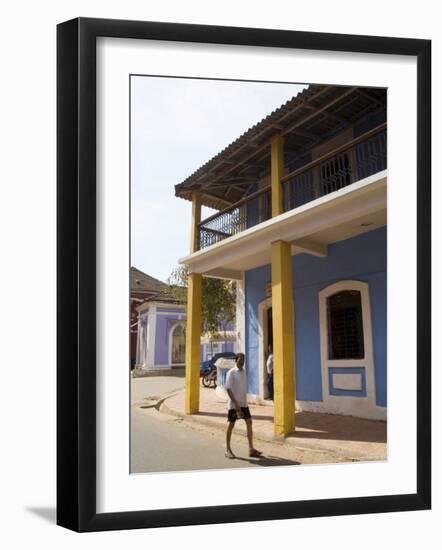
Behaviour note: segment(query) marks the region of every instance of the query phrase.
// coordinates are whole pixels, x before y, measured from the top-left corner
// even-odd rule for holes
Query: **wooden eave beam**
[[[328,109],[343,99],[351,94],[358,88],[352,87],[320,108],[312,106],[310,103],[305,103],[314,111],[309,115],[308,115],[301,120],[291,125],[281,132],[281,135],[285,135],[291,132],[295,129],[309,121],[319,114],[328,114],[327,109]]]
[[[260,140],[265,133],[272,129],[272,127],[277,125],[281,125],[281,121],[292,115],[295,111],[305,106],[308,102],[302,102],[291,109],[278,120],[274,125],[270,124],[262,129],[253,139],[256,141]],[[315,100],[323,94],[330,89],[331,86],[326,86],[320,90],[312,97],[308,101]],[[246,157],[246,161],[252,158],[257,153],[270,144],[266,141],[267,142],[257,147],[256,151]],[[247,146],[248,142],[247,142],[231,153],[231,156],[234,156],[243,151]],[[224,162],[228,161],[229,159],[224,160],[219,160],[217,164],[212,168],[214,169],[218,166]],[[235,161],[231,168],[232,170],[239,164],[241,164],[241,161]],[[198,179],[205,177],[205,175],[201,175]],[[221,175],[225,175],[224,173]]]
[[[383,105],[383,103],[380,99],[373,96],[363,88],[358,88],[358,94],[368,99],[376,105],[376,106]]]

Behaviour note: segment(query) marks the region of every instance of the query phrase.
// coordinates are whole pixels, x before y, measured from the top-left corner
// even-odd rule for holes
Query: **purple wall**
[[[169,335],[171,327],[179,321],[179,320],[176,314],[169,315],[156,315],[155,352],[154,365],[169,365]]]

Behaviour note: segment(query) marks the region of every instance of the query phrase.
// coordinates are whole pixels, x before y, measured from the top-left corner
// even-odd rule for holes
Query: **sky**
[[[191,202],[174,196],[174,186],[180,183],[249,128],[302,90],[306,85],[234,81],[223,81],[158,77],[131,76],[131,265],[160,280],[166,282],[173,269],[178,266],[178,260],[190,253],[190,238]],[[202,220],[214,211],[203,207]]]

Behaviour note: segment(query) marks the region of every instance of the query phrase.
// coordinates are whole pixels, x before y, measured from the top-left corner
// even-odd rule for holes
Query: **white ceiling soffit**
[[[329,244],[378,228],[386,224],[387,214],[387,171],[385,170],[340,190],[315,200],[244,231],[207,248],[198,251],[180,260],[182,264],[188,265],[191,271],[222,278],[240,279],[242,271],[268,264],[271,260],[271,243],[278,240],[290,242],[292,246],[292,254],[307,253],[322,257],[327,256],[327,248]]]

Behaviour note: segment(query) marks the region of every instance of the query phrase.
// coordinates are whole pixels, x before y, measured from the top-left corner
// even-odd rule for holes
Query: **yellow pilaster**
[[[272,309],[273,331],[274,381],[274,425],[275,435],[283,436],[295,430],[295,377],[293,307],[292,286],[291,251],[289,242],[281,241],[271,243],[272,261]]]
[[[199,191],[192,191],[192,211],[191,234],[191,240],[190,249],[191,253],[196,252],[199,248],[199,236],[198,225],[201,220],[201,195]]]
[[[276,135],[270,140],[271,152],[271,187],[272,209],[272,217],[275,217],[283,212],[283,200],[281,180],[284,169],[284,140],[282,136]]]
[[[199,408],[200,384],[200,349],[201,327],[201,310],[202,288],[202,275],[198,273],[190,273],[188,280],[188,288],[187,311],[186,334],[185,376],[185,414],[192,414],[198,412]]]

